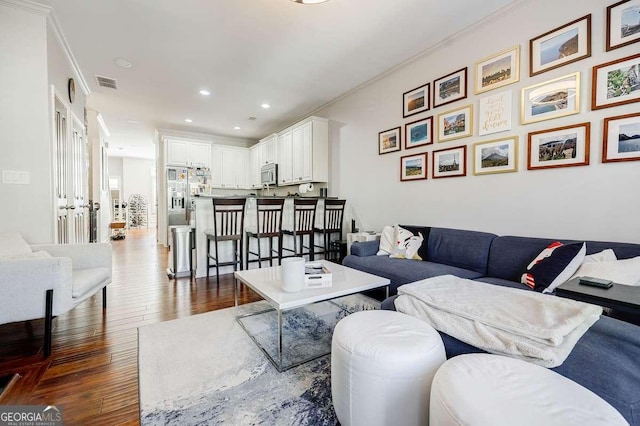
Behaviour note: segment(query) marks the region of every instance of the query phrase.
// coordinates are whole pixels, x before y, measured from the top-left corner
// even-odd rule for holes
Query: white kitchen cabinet
[[[247,187],[251,189],[257,189],[261,188],[261,177],[262,155],[262,147],[260,144],[256,144],[249,149],[249,159],[248,176]]]
[[[312,127],[313,123],[308,122],[296,127],[292,131],[292,177],[293,183],[298,183],[311,182],[313,179],[313,172],[312,167],[313,163],[312,136]]]
[[[277,144],[277,150],[278,158],[277,156],[278,170],[278,185],[285,185],[292,184],[293,178],[292,151],[292,132],[289,130],[278,135]]]
[[[246,186],[246,172],[248,160],[248,150],[244,148],[222,147],[222,156],[221,154],[222,162],[222,177],[221,188],[226,189],[244,189]]]
[[[277,154],[278,149],[277,136],[276,134],[272,134],[260,140],[261,150],[261,165],[276,163],[278,159]]]
[[[174,140],[167,140],[167,165],[187,167],[210,167],[211,149],[211,144],[209,143]]]
[[[211,163],[211,174],[210,185],[215,188],[222,188],[223,182],[223,148],[219,146],[211,146],[210,165]]]

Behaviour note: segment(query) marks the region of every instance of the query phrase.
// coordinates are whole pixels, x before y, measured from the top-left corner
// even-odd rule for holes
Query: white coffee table
[[[315,355],[309,359],[290,365],[283,365],[283,312],[290,310],[307,306],[318,302],[322,302],[382,287],[386,287],[386,296],[388,297],[390,283],[389,279],[363,272],[328,261],[322,259],[321,263],[332,273],[332,287],[307,289],[294,293],[285,292],[282,288],[280,266],[240,271],[235,271],[235,306],[238,306],[238,280],[246,285],[261,296],[277,313],[277,353],[275,358],[263,347],[243,324],[240,318],[264,313],[265,311],[238,316],[239,323],[279,371],[283,371],[327,354],[328,352]]]

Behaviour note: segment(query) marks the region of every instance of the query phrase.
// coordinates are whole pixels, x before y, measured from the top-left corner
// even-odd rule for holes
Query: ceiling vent
[[[100,87],[110,88],[113,89],[117,89],[117,84],[116,80],[111,78],[97,75],[95,75],[97,83]]]

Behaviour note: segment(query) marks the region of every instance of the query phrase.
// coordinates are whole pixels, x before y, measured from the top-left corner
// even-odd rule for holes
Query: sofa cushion
[[[612,261],[595,262],[583,263],[572,278],[579,277],[595,277],[610,280],[617,284],[633,286],[640,286],[640,256],[635,258]]]
[[[24,255],[32,253],[32,249],[23,238],[21,234],[17,232],[8,232],[4,233],[0,233],[0,257],[7,257]]]
[[[441,228],[431,228],[428,241],[428,250],[427,259],[432,262],[448,265],[477,272],[482,276],[487,274],[487,265],[491,243],[496,235],[482,232]]]
[[[387,278],[391,281],[390,286],[390,294],[395,294],[398,286],[423,279],[449,274],[464,278],[473,279],[483,276],[478,272],[452,266],[425,261],[400,259],[396,259],[384,256],[368,256],[364,257],[354,256],[348,256],[343,260],[343,265],[349,267]]]
[[[425,260],[418,255],[418,251],[423,243],[424,239],[421,233],[415,234],[410,231],[399,226],[396,226],[396,239],[396,246],[390,256],[390,257],[395,258],[404,259]]]
[[[100,283],[108,284],[111,277],[111,271],[109,268],[101,267],[96,268],[76,269],[72,270],[72,297],[77,298],[81,297],[90,290],[94,291]]]
[[[537,291],[552,292],[556,287],[569,279],[579,267],[583,261],[586,253],[586,243],[563,244],[559,242],[554,242],[542,251],[529,265],[526,272],[522,275],[521,282],[527,285]]]

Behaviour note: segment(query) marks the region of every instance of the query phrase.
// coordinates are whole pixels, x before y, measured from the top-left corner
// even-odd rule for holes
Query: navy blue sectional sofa
[[[378,242],[374,241],[352,244],[351,254],[344,259],[343,265],[391,279],[390,294],[396,294],[398,287],[404,284],[440,275],[449,274],[490,284],[530,290],[518,281],[528,265],[547,245],[558,240],[512,236],[498,236],[490,233],[453,229],[403,226],[414,233],[421,232],[425,239],[421,253],[424,260],[408,260],[377,256]],[[593,391],[611,404],[633,425],[640,426],[640,326],[603,316],[581,338],[566,361],[553,370]],[[640,256],[640,244],[611,242],[587,241],[587,255],[611,248],[619,260]],[[441,332],[448,358],[462,354],[482,351]],[[383,309],[395,309],[394,303],[395,295],[383,302]],[[570,240],[559,240],[566,243],[582,241]]]

